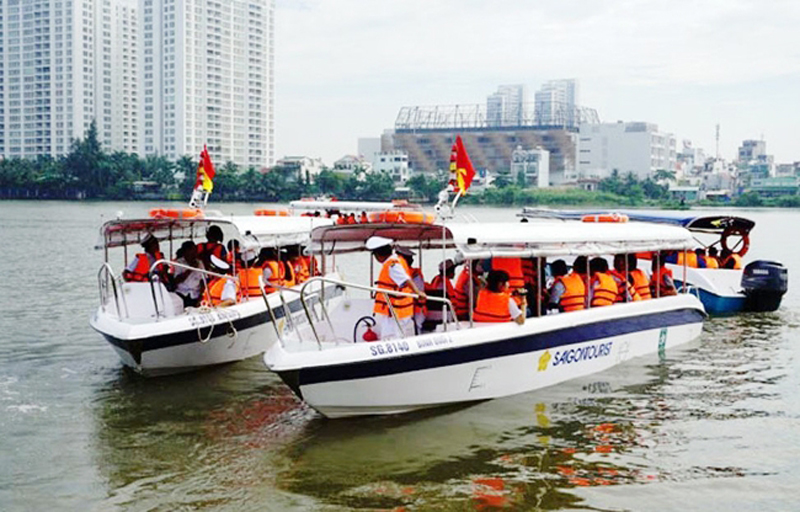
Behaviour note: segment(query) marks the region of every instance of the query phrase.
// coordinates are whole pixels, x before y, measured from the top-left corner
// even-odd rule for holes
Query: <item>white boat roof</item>
[[[104,223],[100,230],[99,238],[95,248],[116,247],[139,244],[147,232],[151,233],[160,240],[172,238],[173,240],[188,239],[205,239],[205,232],[210,225],[229,226],[238,233],[241,249],[268,247],[276,247],[307,243],[312,228],[333,225],[332,219],[313,217],[256,216],[233,216],[215,215],[202,218],[179,219],[167,218],[118,219]]]
[[[360,212],[363,211],[382,211],[395,209],[410,210],[416,210],[420,209],[419,205],[407,203],[381,202],[357,201],[327,201],[305,200],[290,201],[290,207],[299,210],[332,210]]]
[[[457,248],[467,259],[484,258],[495,256],[524,257],[570,255],[593,255],[651,251],[692,249],[696,244],[689,230],[679,226],[636,223],[568,223],[554,222],[521,223],[511,222],[428,224],[363,224],[322,227],[312,230],[312,252],[338,252],[366,251],[365,242],[371,236],[382,236],[392,239],[399,245],[425,248],[446,247]]]

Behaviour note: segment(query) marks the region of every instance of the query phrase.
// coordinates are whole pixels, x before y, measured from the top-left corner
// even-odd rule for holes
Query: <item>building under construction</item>
[[[397,150],[407,152],[410,166],[415,172],[434,172],[448,169],[451,148],[456,136],[461,135],[476,170],[485,170],[500,174],[510,172],[512,152],[519,147],[529,150],[540,147],[550,152],[550,183],[559,184],[569,180],[576,168],[576,148],[580,123],[599,123],[596,110],[579,107],[557,106],[545,115],[538,115],[533,107],[523,109],[523,114],[512,123],[487,115],[487,107],[477,105],[429,106],[402,107],[397,117],[393,133],[384,135],[382,146],[384,151]]]

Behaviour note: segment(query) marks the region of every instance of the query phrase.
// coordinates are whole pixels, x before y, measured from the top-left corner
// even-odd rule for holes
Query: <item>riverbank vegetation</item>
[[[75,140],[68,155],[59,158],[41,157],[32,160],[15,158],[0,160],[0,198],[39,199],[87,199],[116,200],[145,199],[188,200],[195,182],[196,162],[187,156],[173,162],[163,157],[151,156],[144,158],[120,152],[108,154],[102,150],[93,125],[87,132],[85,140]],[[397,186],[389,174],[358,171],[345,175],[334,170],[323,170],[313,181],[291,170],[277,167],[265,173],[253,168],[243,170],[230,162],[217,167],[212,201],[286,202],[303,197],[324,195],[346,200],[385,201],[399,197]],[[669,198],[668,187],[650,178],[641,181],[633,174],[622,175],[614,170],[611,176],[598,182],[595,190],[572,188],[531,189],[499,178],[495,185],[482,190],[472,189],[461,204],[509,206],[585,206],[677,208],[686,206]],[[423,203],[435,203],[438,193],[446,185],[447,173],[435,175],[416,174],[406,183],[402,197]],[[800,207],[800,195],[765,199],[750,191],[727,203],[699,203],[704,206],[731,206],[754,207],[763,206]]]

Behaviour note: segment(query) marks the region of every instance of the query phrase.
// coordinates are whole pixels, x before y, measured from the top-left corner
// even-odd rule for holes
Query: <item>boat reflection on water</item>
[[[152,380],[139,379],[128,371],[120,371],[116,379],[110,378],[107,386],[99,391],[95,401],[96,413],[95,455],[97,468],[108,484],[108,505],[134,504],[142,509],[187,507],[192,508],[237,503],[264,488],[275,489],[275,477],[284,465],[280,453],[294,438],[315,414],[293,397],[276,376],[264,372],[258,360],[245,362]],[[280,494],[272,497],[274,503],[280,503]]]
[[[600,506],[604,494],[620,484],[684,483],[699,478],[734,478],[762,473],[784,457],[766,450],[765,457],[743,459],[730,449],[730,440],[760,435],[748,421],[779,413],[782,401],[774,399],[788,368],[779,347],[790,341],[784,334],[792,319],[784,312],[712,319],[702,339],[666,354],[648,356],[627,362],[605,372],[530,393],[458,407],[421,411],[398,417],[374,417],[328,421],[295,399],[275,375],[263,372],[257,360],[156,381],[131,378],[123,372],[96,396],[96,465],[108,483],[108,504],[146,508],[208,507],[255,508],[266,505],[281,510],[362,508],[473,509],[552,509]],[[663,486],[647,486],[668,499],[681,498]]]

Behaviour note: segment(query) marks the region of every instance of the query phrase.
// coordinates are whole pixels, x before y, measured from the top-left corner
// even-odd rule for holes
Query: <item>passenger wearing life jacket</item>
[[[632,302],[642,300],[632,283],[630,273],[627,269],[627,258],[625,254],[617,254],[614,258],[614,269],[608,272],[614,280],[617,285],[618,293],[614,303],[627,302]]]
[[[165,258],[159,249],[159,243],[157,238],[153,234],[147,232],[141,242],[145,252],[137,254],[122,273],[123,280],[131,282],[148,282],[150,269],[155,262]],[[166,283],[170,283],[170,278],[166,265],[159,265],[155,270],[161,282]]]
[[[425,292],[428,297],[445,297],[454,303],[455,295],[455,289],[451,281],[455,276],[455,264],[452,259],[447,259],[439,264],[439,272],[430,283],[425,284]],[[429,300],[427,301],[426,322],[431,326],[442,322],[444,318],[443,312],[444,306],[442,302]],[[453,318],[454,311],[450,311],[450,317]]]
[[[548,297],[548,309],[557,309],[561,312],[565,312],[576,311],[585,309],[585,304],[586,290],[585,283],[581,276],[576,272],[568,273],[567,263],[560,259],[553,262],[550,266],[551,272],[554,277],[554,281],[549,290]]]
[[[411,277],[405,261],[393,252],[391,239],[378,236],[371,236],[366,242],[366,248],[371,251],[373,256],[382,266],[376,285],[380,289],[420,295],[422,299],[426,298],[424,292],[418,289]],[[377,327],[380,332],[381,340],[414,335],[414,297],[385,294],[378,292],[375,295],[374,312]]]
[[[734,269],[738,270],[743,268],[743,261],[742,257],[738,254],[727,249],[723,249],[720,260],[720,268],[730,269]]]
[[[302,284],[310,278],[310,269],[308,265],[308,259],[302,254],[303,248],[299,244],[287,247],[288,255],[288,261],[294,273],[296,285]]]
[[[644,271],[638,268],[638,259],[636,254],[632,253],[628,255],[628,273],[637,295],[643,300],[647,300],[651,299],[650,280]]]
[[[242,263],[236,270],[239,279],[242,297],[254,297],[262,295],[259,285],[259,277],[263,276],[262,268],[258,264],[258,253],[253,249],[247,249],[241,253]]]
[[[707,249],[707,255],[705,259],[706,268],[712,269],[717,269],[720,267],[718,257],[717,259],[718,253],[717,248],[712,246]]]
[[[674,283],[671,270],[668,269],[663,261],[663,252],[660,256],[654,255],[651,265],[652,272],[650,286],[652,296],[656,298],[661,297],[677,295],[677,290]]]
[[[244,263],[240,249],[240,245],[239,240],[232,239],[228,241],[227,246],[228,253],[226,258],[226,262],[233,267],[237,268],[237,269],[242,267]]]
[[[508,285],[511,295],[520,306],[527,293],[523,269],[522,258],[500,258],[496,257],[491,259],[491,266],[492,270],[501,270],[508,274]]]
[[[696,248],[694,252],[696,256],[697,268],[707,268],[706,259],[706,249],[701,247],[702,248]]]
[[[421,269],[417,267],[413,267],[414,255],[412,250],[406,247],[398,246],[394,251],[406,262],[406,268],[414,283],[418,290],[425,290],[425,280],[423,275]],[[425,320],[427,309],[427,301],[421,298],[414,298],[414,320],[416,328],[416,332],[421,332],[423,324]]]
[[[590,268],[592,280],[590,290],[590,303],[592,308],[613,305],[618,294],[618,287],[612,276],[608,272],[608,263],[604,258],[596,257],[590,261]]]
[[[681,267],[685,263],[687,267],[692,268],[697,268],[698,264],[697,257],[695,252],[689,250],[685,251],[680,250],[675,253],[677,254],[675,263]]]
[[[207,306],[218,307],[227,307],[236,304],[240,296],[240,291],[238,281],[230,277],[218,277],[210,282],[204,296],[203,304]],[[210,270],[219,274],[229,274],[230,267],[225,261],[218,258],[212,254],[209,259]]]
[[[522,268],[525,285],[524,285],[527,292],[526,297],[529,312],[528,316],[541,316],[544,312],[547,301],[547,295],[545,292],[542,280],[539,279],[539,272],[543,272],[546,267],[546,258],[540,258],[533,257],[522,259]],[[536,312],[537,304],[541,310]]]
[[[458,320],[469,320],[469,314],[477,298],[481,285],[480,277],[483,273],[483,267],[480,260],[474,259],[469,265],[465,265],[459,274],[454,287],[454,298],[452,300]]]
[[[227,261],[227,251],[223,243],[224,237],[221,228],[216,225],[211,225],[206,232],[206,237],[207,241],[197,245],[198,253],[198,257],[208,269],[210,261],[210,256],[213,255],[223,261]]]
[[[285,267],[279,259],[279,255],[277,249],[273,248],[262,248],[256,265],[262,269],[262,273],[265,291],[268,294],[277,291],[278,288],[284,286]]]
[[[507,322],[514,321],[521,325],[525,323],[525,313],[517,304],[509,292],[508,275],[505,271],[497,270],[491,270],[488,274],[486,288],[480,290],[473,317],[476,322]],[[525,299],[523,295],[523,309],[525,306]]]
[[[590,279],[589,264],[588,260],[586,256],[577,256],[573,262],[571,273],[576,275],[584,284],[584,307],[589,308],[589,299],[591,283]]]
[[[368,223],[369,222],[367,214],[365,211],[362,211],[359,218],[359,223],[364,224]]]
[[[176,266],[173,279],[173,283],[175,286],[175,292],[183,301],[184,307],[196,307],[200,305],[201,296],[203,291],[204,280],[202,272],[195,271],[181,266]],[[205,270],[204,266],[197,256],[197,247],[193,241],[185,241],[177,253],[176,263],[195,268],[199,270]]]

